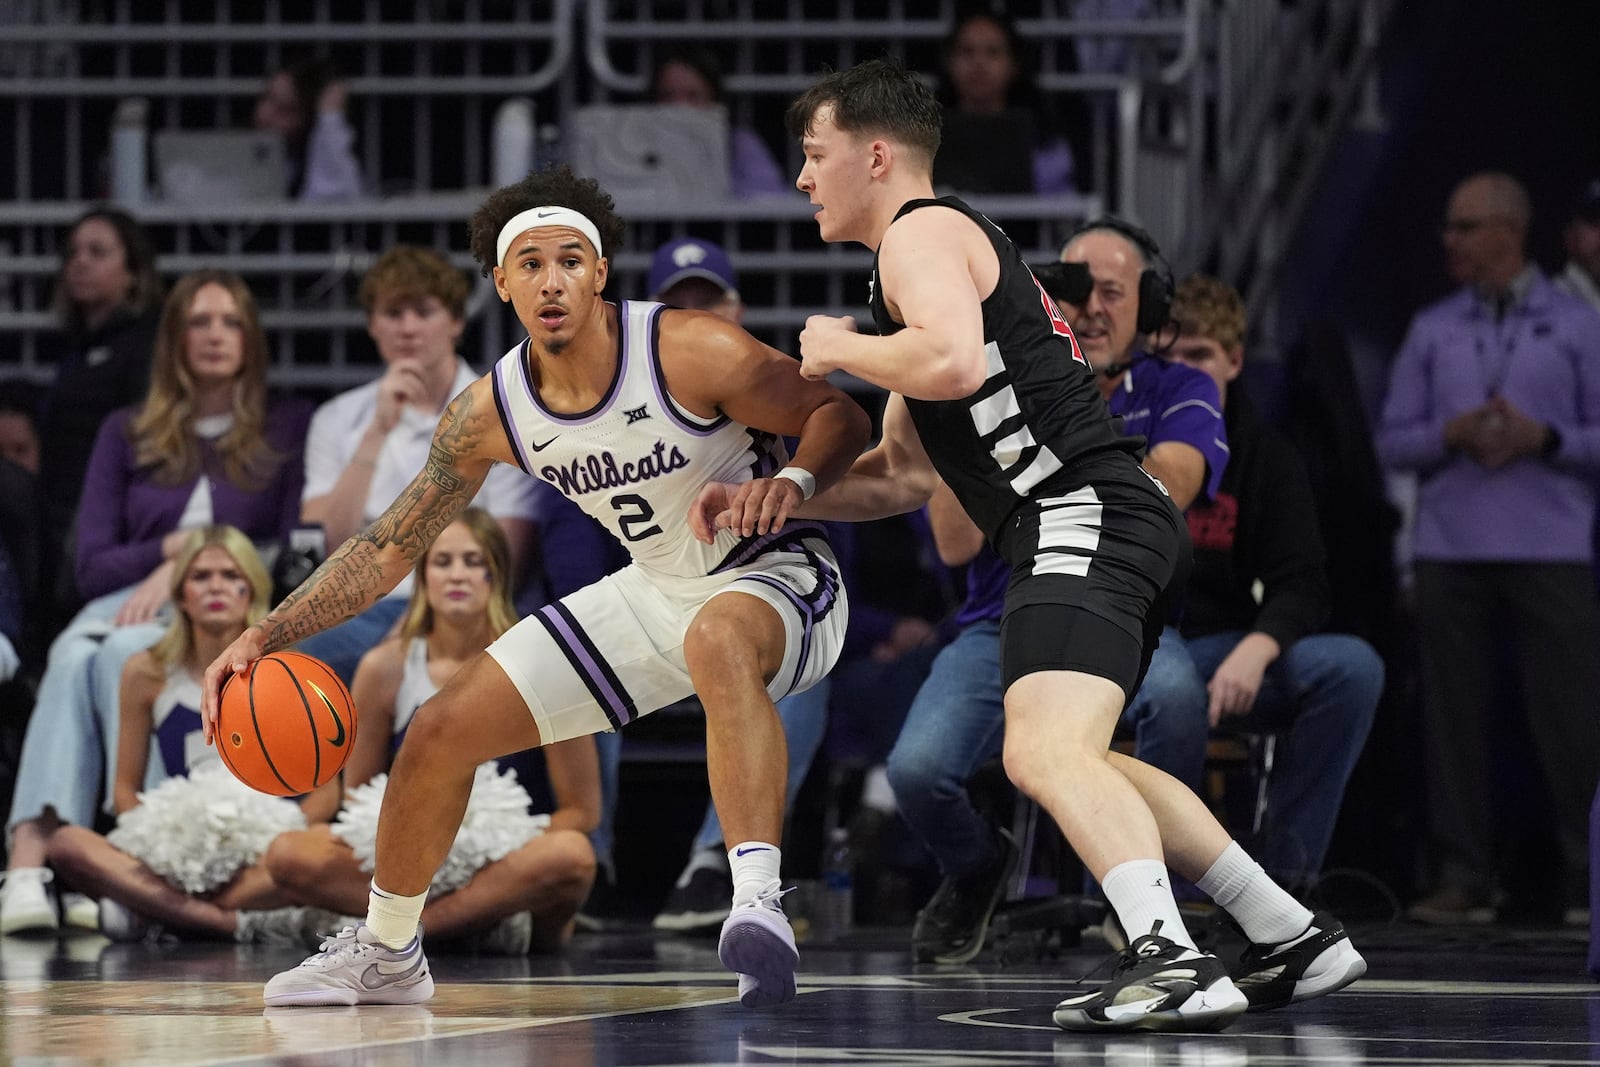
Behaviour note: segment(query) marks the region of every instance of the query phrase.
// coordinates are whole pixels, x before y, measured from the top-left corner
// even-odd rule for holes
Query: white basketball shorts
[[[616,728],[694,693],[683,653],[684,634],[700,608],[714,596],[737,591],[768,602],[783,621],[787,640],[782,665],[766,688],[774,700],[810,687],[824,677],[840,655],[848,620],[848,605],[835,556],[825,538],[813,529],[778,541],[748,564],[705,577],[681,578],[631,565],[534,612],[500,637],[487,650],[512,680],[533,715],[544,744]]]

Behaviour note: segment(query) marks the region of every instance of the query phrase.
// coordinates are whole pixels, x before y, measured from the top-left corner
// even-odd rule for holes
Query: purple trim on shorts
[[[545,606],[534,615],[547,629],[614,728],[623,726],[635,717],[635,705],[622,685],[571,613],[558,601]]]
[[[803,541],[808,538],[819,537],[826,541],[826,530],[820,524],[807,520],[790,520],[781,532],[756,535],[742,539],[729,552],[709,573],[714,574],[730,569],[746,565],[764,553],[782,548],[805,552]]]
[[[808,549],[803,551],[818,574],[818,581],[814,591],[803,596],[784,583],[768,575],[762,574],[743,575],[734,582],[749,581],[758,582],[778,590],[794,605],[801,618],[802,626],[802,639],[794,673],[788,688],[791,693],[798,683],[809,660],[812,644],[812,636],[815,625],[827,616],[837,602],[840,578],[834,567],[824,558]]]

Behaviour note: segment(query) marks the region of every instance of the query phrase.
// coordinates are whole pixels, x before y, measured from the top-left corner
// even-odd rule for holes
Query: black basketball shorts
[[[1186,526],[1177,508],[1156,484],[1134,481],[1146,477],[1141,471],[1131,477],[1098,480],[1061,495],[1030,501],[1010,522],[999,547],[1013,567],[1001,629],[1003,683],[1007,688],[1020,677],[1040,671],[1067,670],[1097,675],[1117,683],[1131,699],[1144,676],[1161,631],[1185,585],[1193,558]]]

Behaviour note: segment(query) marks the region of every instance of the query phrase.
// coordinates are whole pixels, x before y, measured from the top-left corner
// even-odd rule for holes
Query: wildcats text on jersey
[[[573,459],[566,466],[544,465],[539,472],[541,477],[554,485],[565,495],[569,497],[641,483],[690,466],[690,461],[676,444],[669,449],[664,441],[658,440],[652,452],[633,462],[619,462],[610,450]]]

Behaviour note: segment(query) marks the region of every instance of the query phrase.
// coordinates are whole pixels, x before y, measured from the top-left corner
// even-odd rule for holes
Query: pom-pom
[[[432,898],[462,887],[481,868],[512,853],[545,831],[550,821],[548,814],[528,815],[529,797],[510,770],[502,770],[492,761],[478,766],[464,818],[450,851],[433,880],[428,893]],[[345,804],[332,825],[333,834],[348,843],[366,871],[374,869],[377,821],[389,775],[381,774],[347,792]]]
[[[264,795],[238,781],[216,760],[193,768],[187,777],[171,777],[139,795],[139,805],[122,814],[107,839],[113,845],[140,860],[165,880],[191,894],[205,893],[227,884],[244,868],[258,861],[272,840],[282,832],[305,829],[304,815],[294,800]]]

